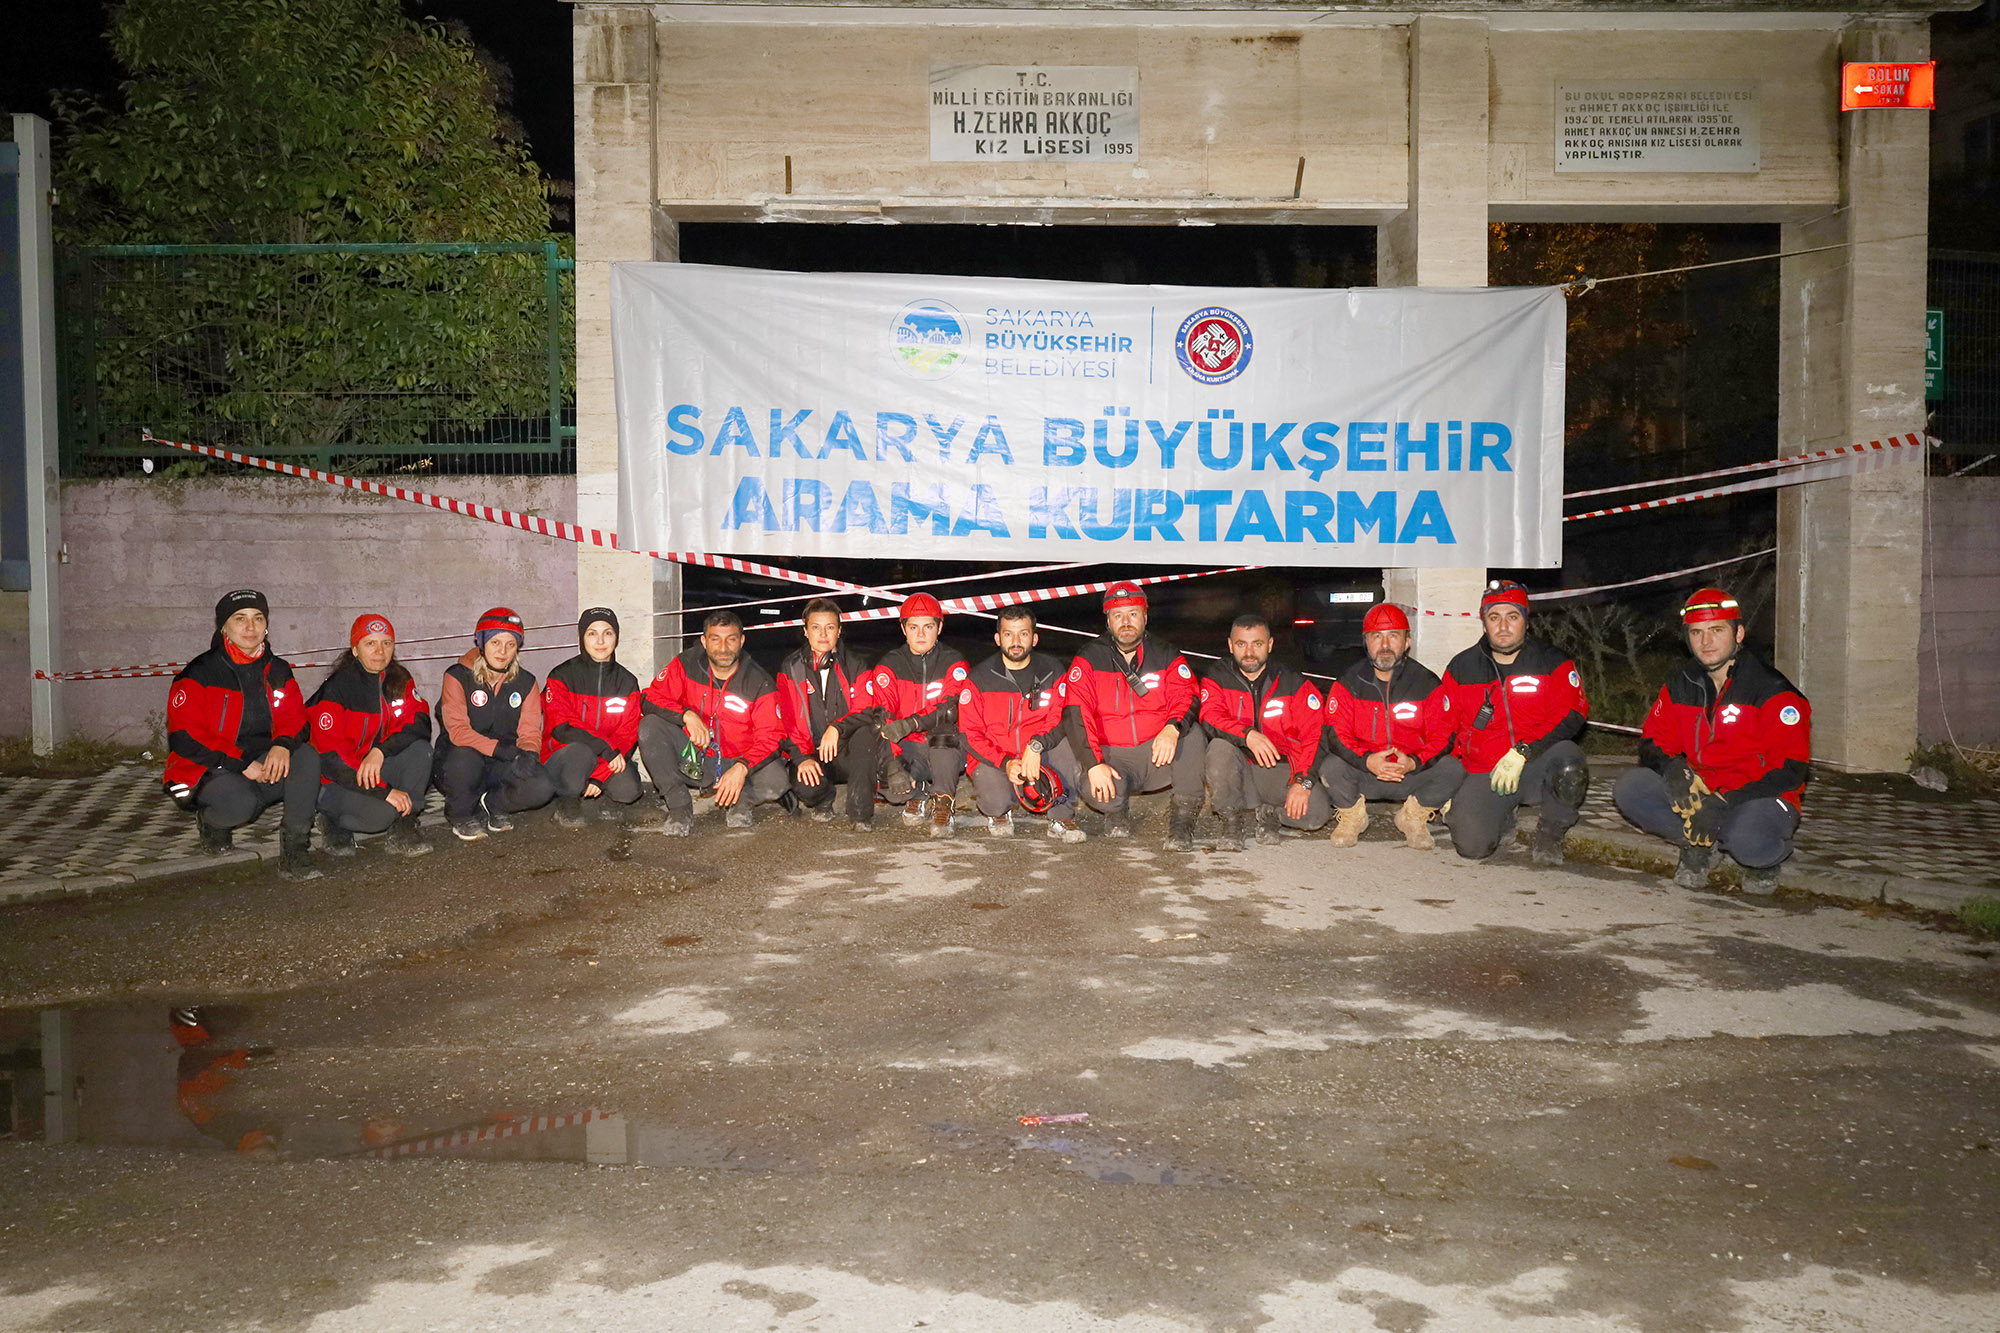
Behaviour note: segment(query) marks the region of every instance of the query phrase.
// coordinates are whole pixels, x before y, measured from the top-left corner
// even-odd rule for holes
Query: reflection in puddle
[[[0,1012],[0,1099],[8,1111],[4,1130],[10,1137],[241,1153],[295,1159],[361,1157],[390,1160],[558,1161],[775,1173],[809,1170],[810,1164],[758,1147],[733,1128],[718,1130],[639,1120],[602,1108],[570,1109],[544,1116],[497,1112],[472,1122],[414,1123],[390,1115],[334,1116],[288,1109],[283,1048],[250,1043],[252,1010],[239,1005],[130,1004],[39,1013]]]
[[[1232,1187],[1235,1182],[1216,1174],[1189,1170],[1157,1157],[1093,1137],[1072,1134],[1055,1136],[1018,1136],[950,1122],[933,1122],[931,1127],[945,1136],[949,1147],[962,1152],[1032,1151],[1056,1154],[1065,1167],[1104,1183]]]

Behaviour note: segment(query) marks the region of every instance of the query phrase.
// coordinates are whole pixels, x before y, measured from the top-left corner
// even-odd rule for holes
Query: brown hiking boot
[[[1336,822],[1329,839],[1333,847],[1350,848],[1356,846],[1368,823],[1365,799],[1357,799],[1352,805],[1338,810]]]
[[[1405,835],[1407,847],[1420,850],[1429,850],[1435,847],[1434,839],[1428,830],[1428,823],[1436,811],[1421,805],[1416,797],[1409,796],[1394,816],[1394,824]]]
[[[903,817],[906,824],[921,824],[927,817],[927,799],[920,794],[910,797],[903,805]]]
[[[955,806],[952,795],[934,794],[929,799],[929,836],[933,838],[950,838],[954,835],[953,816]]]

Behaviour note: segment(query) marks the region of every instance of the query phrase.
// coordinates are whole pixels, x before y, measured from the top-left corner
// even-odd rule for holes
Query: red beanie
[[[898,617],[903,620],[919,617],[932,617],[940,620],[944,619],[944,612],[938,600],[928,593],[916,593],[903,600]]]
[[[1684,625],[1712,621],[1741,621],[1740,608],[1736,599],[1725,591],[1718,588],[1709,587],[1700,589],[1690,596],[1683,609],[1681,618]]]
[[[365,637],[373,635],[384,635],[394,640],[395,632],[391,623],[387,618],[375,613],[364,613],[353,621],[350,630],[350,647],[356,646]]]
[[[1525,615],[1529,608],[1528,592],[1522,584],[1511,580],[1492,580],[1480,600],[1480,613],[1497,604],[1509,604],[1518,606]]]
[[[1121,607],[1136,606],[1143,608],[1148,606],[1147,595],[1138,584],[1130,582],[1122,582],[1111,585],[1105,592],[1103,602],[1103,610],[1108,611]]]
[[[1410,625],[1407,616],[1401,607],[1393,603],[1383,602],[1371,608],[1364,618],[1363,633],[1392,630],[1409,631]]]

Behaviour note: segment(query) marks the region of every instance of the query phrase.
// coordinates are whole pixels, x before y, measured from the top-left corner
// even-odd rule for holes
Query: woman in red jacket
[[[577,621],[580,653],[551,670],[543,694],[544,731],[540,758],[556,792],[555,821],[564,828],[584,827],[583,800],[602,796],[622,807],[637,803],[642,793],[635,759],[641,708],[641,688],[634,674],[615,660],[620,630],[616,612],[602,606],[586,609]]]
[[[432,763],[430,711],[406,668],[395,660],[394,627],[385,616],[369,613],[356,618],[350,629],[350,649],[338,659],[306,708],[321,766],[318,801],[325,847],[336,856],[354,853],[354,834],[390,831],[387,850],[402,855],[422,855],[430,850],[418,827]]]

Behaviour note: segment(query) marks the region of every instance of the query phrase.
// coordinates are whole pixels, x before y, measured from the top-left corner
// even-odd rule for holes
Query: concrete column
[[[618,441],[609,316],[610,270],[614,262],[678,258],[677,253],[657,256],[651,206],[654,195],[654,21],[649,9],[578,4],[572,12],[575,101],[576,225],[577,506],[580,525],[616,530],[618,515]],[[654,612],[680,609],[678,568],[632,555],[579,547],[577,561],[578,606],[607,605],[619,612],[623,628],[619,658],[645,682],[670,654],[670,642],[662,642],[656,655],[653,634],[678,628],[673,617],[655,627]]]
[[[1409,169],[1407,207],[1397,218],[1377,228],[1377,286],[1483,287],[1487,284],[1489,105],[1488,28],[1482,18],[1424,14],[1409,26]],[[1452,655],[1478,638],[1478,621],[1448,614],[1476,610],[1484,568],[1435,568],[1384,570],[1385,593],[1389,600],[1444,615],[1413,617],[1414,656],[1440,673]]]
[[[1783,228],[1784,251],[1839,244],[1848,247],[1782,261],[1779,452],[1785,455],[1922,430],[1929,117],[1918,110],[1864,110],[1843,116],[1842,205],[1828,216]],[[1902,770],[1916,742],[1924,469],[1918,459],[1899,460],[1882,470],[1784,489],[1779,500],[1777,665],[1814,703],[1814,755],[1849,768]],[[1921,61],[1928,57],[1926,22],[1873,20],[1849,25],[1842,38],[1842,61]]]
[[[32,672],[54,672],[60,665],[62,619],[60,594],[61,490],[58,430],[53,241],[51,225],[52,188],[49,125],[38,116],[17,113],[13,118],[14,141],[18,150],[18,206],[23,428],[23,476],[30,572],[28,595],[29,687],[32,749],[38,755],[48,755],[67,732],[57,682],[33,678]]]

